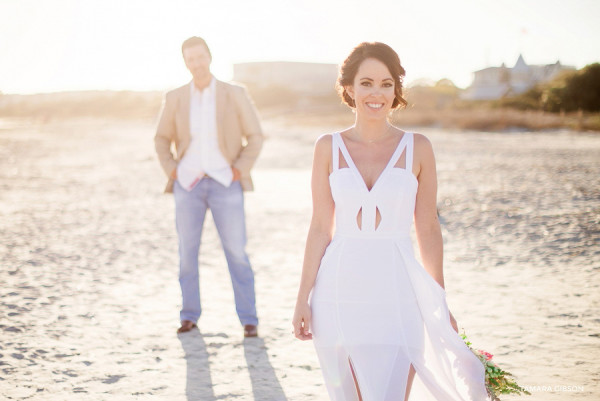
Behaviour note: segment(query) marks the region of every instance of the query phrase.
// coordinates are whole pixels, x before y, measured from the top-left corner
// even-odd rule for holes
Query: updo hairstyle
[[[355,103],[344,87],[353,85],[355,77],[362,62],[369,58],[376,59],[386,65],[394,80],[395,98],[391,108],[396,108],[401,105],[403,107],[407,106],[407,102],[402,96],[402,85],[405,74],[405,70],[401,65],[399,57],[395,51],[389,46],[380,42],[363,42],[354,48],[349,55],[344,61],[340,69],[336,85],[336,88],[343,102],[347,104],[350,108],[355,108]]]

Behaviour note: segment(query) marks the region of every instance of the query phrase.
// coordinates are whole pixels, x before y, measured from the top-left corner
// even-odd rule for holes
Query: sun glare
[[[407,82],[424,77],[435,80],[447,77],[463,88],[470,83],[473,71],[492,65],[513,64],[521,53],[531,63],[550,63],[557,60],[580,68],[596,60],[600,53],[595,39],[600,39],[600,25],[593,23],[592,16],[600,14],[600,2],[578,0],[566,6],[556,2],[508,0],[504,2],[462,0],[450,3],[439,0],[420,2],[377,1],[369,4],[355,0],[310,1],[293,3],[272,0],[205,2],[186,0],[170,2],[160,0],[88,1],[65,0],[49,2],[23,0],[0,3],[0,49],[6,56],[0,64],[0,91],[6,93],[24,93],[87,89],[123,89],[146,90],[171,88],[190,78],[181,60],[180,43],[190,35],[204,36],[214,54],[212,70],[220,79],[231,80],[235,63],[261,61],[301,61],[339,64],[351,48],[362,41],[384,41],[397,50],[407,70]]]

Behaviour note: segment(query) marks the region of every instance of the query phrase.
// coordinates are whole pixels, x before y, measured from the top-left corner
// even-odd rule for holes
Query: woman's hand
[[[454,330],[458,333],[458,327],[456,319],[454,317],[450,311],[449,314],[450,322]]]
[[[294,316],[292,321],[294,332],[295,337],[303,341],[312,339],[312,333],[310,333],[311,311],[310,307],[307,302],[298,302],[295,309]]]

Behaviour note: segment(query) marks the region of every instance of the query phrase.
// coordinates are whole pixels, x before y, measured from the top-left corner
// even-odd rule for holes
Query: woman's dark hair
[[[372,58],[381,61],[389,70],[395,82],[395,98],[391,108],[396,108],[401,105],[405,107],[408,103],[402,96],[402,85],[405,74],[405,70],[401,65],[399,57],[395,51],[389,46],[380,42],[363,42],[354,48],[350,54],[344,61],[340,69],[336,85],[337,90],[344,103],[353,108],[355,107],[355,103],[344,87],[353,85],[355,77],[361,64],[365,59]]]

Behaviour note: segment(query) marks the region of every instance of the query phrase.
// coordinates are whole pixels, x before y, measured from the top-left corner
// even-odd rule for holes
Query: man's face
[[[183,50],[183,55],[186,66],[192,75],[195,82],[199,83],[202,82],[209,81],[211,76],[210,69],[211,57],[207,48],[203,45],[198,45],[196,46],[190,47]]]

